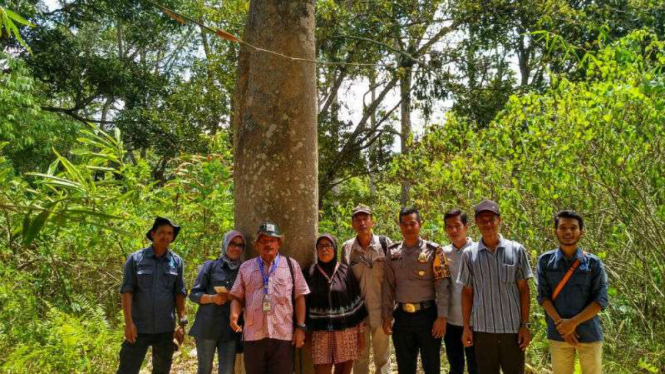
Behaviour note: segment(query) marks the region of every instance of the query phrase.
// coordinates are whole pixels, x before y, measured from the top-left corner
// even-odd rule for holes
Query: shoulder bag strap
[[[571,266],[559,283],[557,285],[552,295],[552,301],[554,301],[560,293],[564,287],[570,279],[572,275],[580,263],[579,259],[576,259]]]

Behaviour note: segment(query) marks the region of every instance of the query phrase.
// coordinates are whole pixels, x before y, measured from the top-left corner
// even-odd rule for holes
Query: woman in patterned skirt
[[[349,374],[363,346],[363,321],[368,315],[360,291],[359,284],[353,273],[348,267],[337,260],[337,243],[334,237],[328,234],[322,234],[316,241],[317,262],[311,266],[305,274],[307,282],[311,292],[307,297],[307,324],[311,333],[312,357],[316,374],[330,374],[333,366],[335,374]]]

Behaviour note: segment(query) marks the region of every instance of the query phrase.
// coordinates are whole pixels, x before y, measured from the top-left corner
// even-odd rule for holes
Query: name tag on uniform
[[[264,300],[263,298],[262,309],[265,314],[271,310],[271,303],[270,299],[268,295],[265,295]]]

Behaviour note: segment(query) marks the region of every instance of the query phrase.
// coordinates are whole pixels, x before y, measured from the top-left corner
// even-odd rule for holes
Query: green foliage
[[[501,205],[504,235],[521,241],[531,252],[534,261],[539,254],[556,246],[552,236],[552,217],[556,211],[571,207],[586,217],[583,247],[600,257],[606,264],[612,285],[610,308],[602,317],[609,349],[613,352],[623,352],[621,362],[609,364],[611,372],[622,372],[638,365],[638,359],[658,360],[657,366],[663,366],[663,322],[665,318],[665,297],[662,293],[664,275],[662,246],[665,242],[665,180],[661,172],[665,169],[664,127],[665,100],[662,72],[665,65],[665,43],[646,31],[638,31],[580,60],[587,80],[574,82],[560,76],[552,76],[552,87],[543,93],[512,97],[504,111],[485,130],[452,115],[443,127],[432,127],[409,156],[401,158],[394,166],[394,178],[409,178],[415,203],[427,212],[440,212],[458,206],[470,212],[473,205],[484,197],[496,199]],[[445,241],[442,218],[435,217],[427,229],[434,240]],[[546,352],[539,350],[530,354],[533,361]]]
[[[29,70],[24,62],[0,51],[0,114],[0,140],[10,143],[5,151],[17,171],[21,172],[47,169],[53,147],[64,153],[75,140],[76,132],[80,125],[74,122],[50,112],[44,111],[40,107],[43,97],[39,89],[39,85],[31,75]]]
[[[176,158],[167,166],[174,177],[161,186],[153,181],[148,161],[135,155],[136,163],[125,163],[126,153],[119,129],[110,135],[93,126],[79,132],[78,143],[69,154],[54,153],[53,161],[46,172],[18,176],[4,156],[0,155],[0,260],[4,264],[0,268],[0,316],[4,318],[0,325],[0,349],[7,353],[0,359],[0,367],[11,372],[111,372],[116,364],[122,329],[118,326],[119,306],[117,291],[122,274],[122,265],[129,254],[149,244],[143,235],[156,215],[166,215],[183,224],[184,229],[172,249],[186,260],[188,285],[193,282],[198,265],[219,255],[222,234],[231,228],[233,218],[231,164],[231,149],[227,137],[221,133],[209,139],[214,151],[206,156],[188,155]]]
[[[0,40],[4,39],[8,39],[13,36],[19,43],[23,47],[30,51],[30,49],[23,40],[20,35],[18,26],[16,25],[17,23],[24,26],[34,27],[35,25],[25,19],[11,10],[0,6]]]

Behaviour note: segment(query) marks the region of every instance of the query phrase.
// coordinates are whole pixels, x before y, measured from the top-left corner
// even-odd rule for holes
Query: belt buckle
[[[417,309],[415,304],[411,303],[404,303],[402,309],[406,312],[411,313],[415,313]]]

